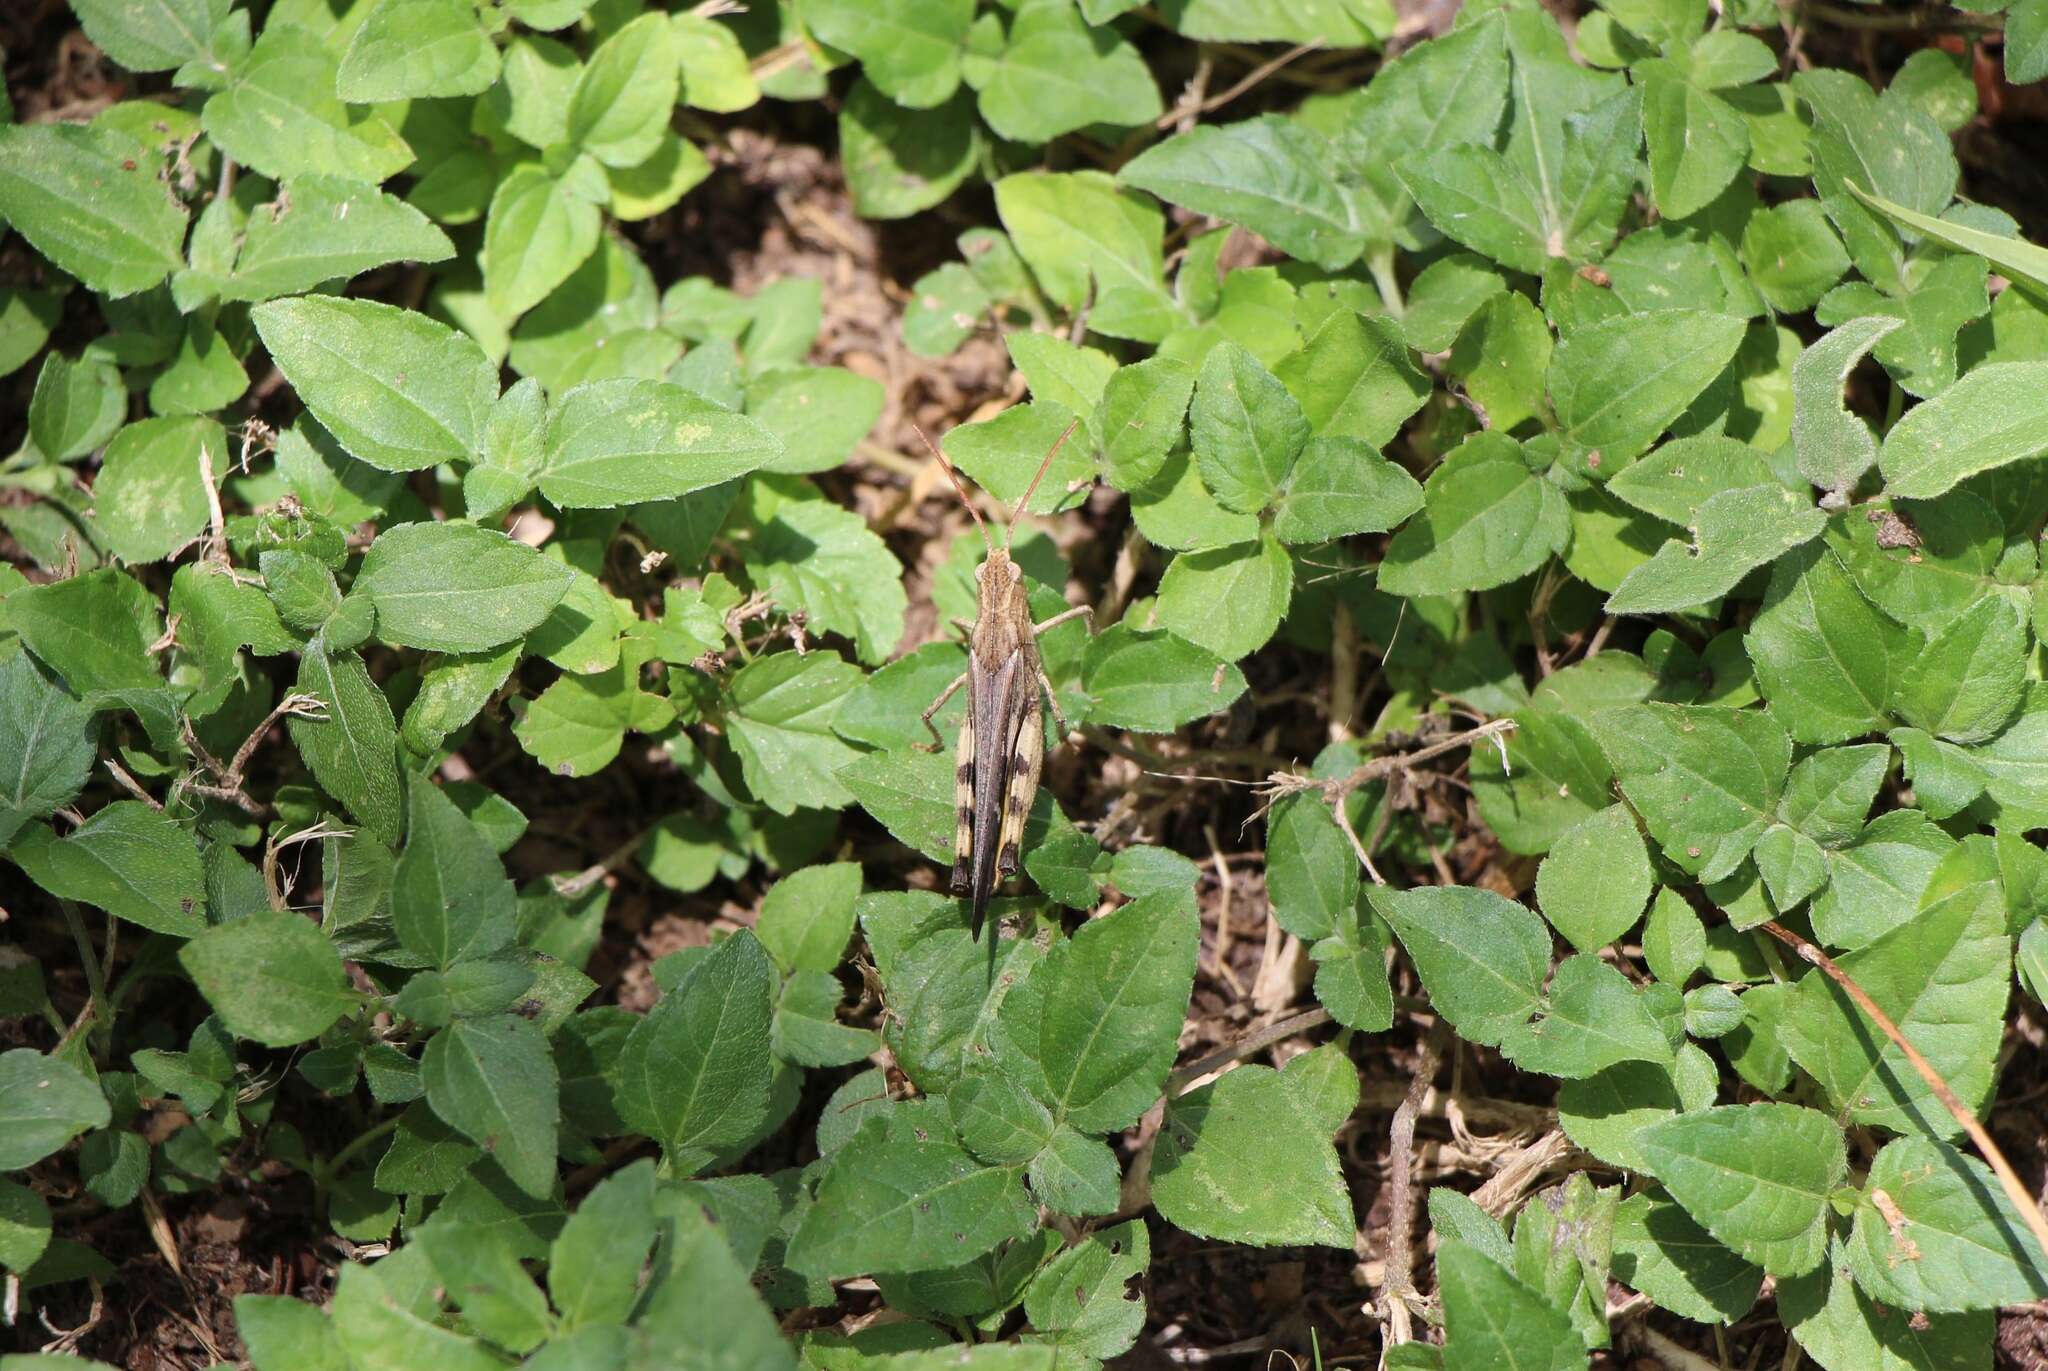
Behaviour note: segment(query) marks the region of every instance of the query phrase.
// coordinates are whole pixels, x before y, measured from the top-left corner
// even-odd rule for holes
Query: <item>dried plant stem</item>
[[[1412,1247],[1415,1207],[1413,1171],[1415,1123],[1438,1070],[1447,1027],[1440,1019],[1423,1037],[1418,1061],[1406,1095],[1395,1111],[1389,1129],[1390,1212],[1382,1298],[1388,1329],[1387,1345],[1413,1341],[1411,1301],[1417,1298],[1412,1276]]]
[[[1759,926],[1817,968],[1841,988],[1901,1052],[1976,1145],[2032,1233],[2044,1254],[2048,1254],[2048,1219],[2044,1219],[2041,1208],[1983,1125],[1918,1049],[1905,1036],[1893,1020],[1858,983],[1814,943],[1772,921]]]
[[[1236,1043],[1175,1072],[1168,1079],[1166,1094],[1170,1097],[1183,1093],[1203,1077],[1234,1062],[1250,1056],[1268,1046],[1331,1021],[1328,1010],[1319,1008],[1274,1023],[1248,1034]]]
[[[1321,790],[1326,798],[1335,802],[1366,784],[1449,752],[1501,737],[1515,729],[1515,721],[1510,717],[1501,717],[1419,747],[1411,751],[1372,758],[1341,778],[1325,781],[1293,773],[1272,773],[1261,792],[1268,801],[1310,789]]]

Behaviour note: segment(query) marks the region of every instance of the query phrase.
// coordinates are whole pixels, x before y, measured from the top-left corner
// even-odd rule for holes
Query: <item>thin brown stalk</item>
[[[1415,1125],[1440,1063],[1442,1048],[1448,1031],[1440,1019],[1422,1039],[1419,1058],[1407,1094],[1395,1111],[1389,1128],[1390,1212],[1382,1298],[1391,1344],[1413,1340],[1411,1304],[1418,1296],[1413,1283],[1413,1236],[1415,1213],[1413,1166]]]
[[[1792,949],[1837,984],[1900,1051],[1969,1136],[1992,1169],[2044,1253],[2048,1255],[2048,1219],[2044,1219],[2039,1205],[1974,1112],[1967,1108],[1936,1069],[1906,1037],[1892,1019],[1857,982],[1814,943],[1773,921],[1759,927]]]
[[[1332,1021],[1328,1010],[1319,1008],[1274,1023],[1247,1035],[1234,1044],[1173,1072],[1167,1083],[1166,1094],[1170,1097],[1183,1093],[1203,1077],[1236,1061],[1244,1059],[1273,1044]]]

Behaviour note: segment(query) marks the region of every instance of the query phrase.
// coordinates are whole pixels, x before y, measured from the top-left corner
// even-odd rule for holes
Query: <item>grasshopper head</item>
[[[1022,592],[1022,572],[1012,560],[1006,547],[995,547],[990,549],[988,556],[976,569],[975,575],[982,603],[1002,603]]]

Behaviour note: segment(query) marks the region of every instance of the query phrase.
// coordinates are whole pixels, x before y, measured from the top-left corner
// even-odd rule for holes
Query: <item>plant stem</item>
[[[101,962],[92,944],[80,907],[72,900],[60,898],[59,903],[78,949],[88,985],[90,999],[93,1006],[97,1033],[103,1035],[111,1031],[112,1008],[108,999]]]
[[[318,1187],[324,1190],[345,1165],[398,1127],[403,1115],[395,1114],[359,1134],[318,1168],[315,1176]]]
[[[1173,1073],[1169,1079],[1166,1090],[1169,1097],[1182,1093],[1197,1080],[1221,1067],[1249,1056],[1268,1046],[1330,1021],[1332,1017],[1327,1010],[1318,1008],[1283,1020],[1249,1034],[1238,1042]]]
[[[1906,1037],[1891,1018],[1857,982],[1814,943],[1774,922],[1766,922],[1760,926],[1834,981],[1898,1048],[1948,1111],[1971,1137],[2044,1252],[2048,1255],[2048,1219],[2044,1219],[2041,1208],[1976,1115],[1962,1103],[1948,1083]]]
[[[1405,313],[1405,299],[1395,273],[1393,249],[1389,246],[1374,251],[1368,255],[1367,264],[1375,285],[1389,313],[1399,320]]]

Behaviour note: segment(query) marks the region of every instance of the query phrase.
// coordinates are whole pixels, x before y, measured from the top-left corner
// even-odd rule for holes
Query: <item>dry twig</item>
[[[1923,1054],[1904,1035],[1895,1022],[1856,981],[1815,944],[1772,920],[1759,926],[1835,982],[1901,1052],[1974,1143],[2029,1228],[2044,1254],[2048,1254],[2048,1219],[2044,1219],[2041,1208],[1985,1128]]]

